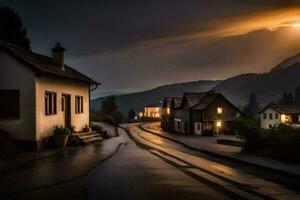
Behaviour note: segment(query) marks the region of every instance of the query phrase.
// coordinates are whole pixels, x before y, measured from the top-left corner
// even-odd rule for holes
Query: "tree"
[[[13,9],[6,7],[0,7],[0,40],[2,40],[6,42],[11,43],[24,48],[30,50],[30,41],[28,37],[27,36],[27,32],[23,25],[21,18],[18,13],[16,13]]]
[[[259,104],[257,100],[257,98],[255,94],[255,93],[252,92],[249,96],[249,101],[247,105],[245,106],[243,110],[244,110],[244,112],[252,116],[258,113],[258,112],[260,108]]]
[[[279,101],[279,104],[283,105],[287,105],[294,104],[294,98],[292,94],[293,93],[287,93],[285,90],[282,97]]]
[[[294,97],[295,104],[300,105],[300,85],[296,87],[295,92],[295,99]]]
[[[128,118],[129,120],[133,120],[135,118],[136,114],[134,110],[132,109],[130,109],[128,113]]]
[[[102,102],[101,109],[101,115],[107,116],[106,115],[112,116],[114,112],[116,112],[118,108],[115,101],[115,97],[111,96],[112,97],[108,97]]]

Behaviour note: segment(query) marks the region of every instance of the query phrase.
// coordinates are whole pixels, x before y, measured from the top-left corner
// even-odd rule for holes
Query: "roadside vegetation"
[[[107,97],[102,103],[100,112],[92,113],[91,113],[90,117],[90,121],[103,122],[105,122],[115,126],[117,126],[121,123],[125,121],[125,120],[121,112],[119,111],[115,101],[115,97],[111,96],[112,97]]]
[[[279,127],[271,129],[263,129],[259,127],[259,122],[258,118],[250,118],[240,117],[235,120],[234,125],[234,129],[236,133],[246,140],[245,144],[243,147],[243,152],[253,154],[270,157],[277,159],[294,162],[300,162],[299,151],[300,153],[300,129],[296,129],[282,124]]]

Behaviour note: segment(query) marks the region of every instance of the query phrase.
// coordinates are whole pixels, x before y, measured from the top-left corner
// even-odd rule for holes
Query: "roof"
[[[300,106],[298,105],[281,105],[275,104],[271,104],[269,105],[259,112],[260,113],[264,112],[266,109],[270,108],[276,111],[281,114],[300,114]]]
[[[172,103],[175,109],[180,107],[181,106],[182,100],[184,98],[180,97],[174,97],[172,101]]]
[[[199,103],[202,98],[206,95],[208,94],[206,93],[184,93],[184,97],[187,101],[188,105],[188,107],[192,107]]]
[[[192,109],[195,110],[202,110],[204,109],[209,105],[216,99],[219,97],[223,96],[222,95],[217,93],[207,93],[199,102],[199,103],[195,105]]]
[[[86,82],[87,82],[98,85],[101,84],[95,81],[69,66],[65,65],[65,70],[63,71],[53,60],[53,58],[35,53],[31,51],[17,46],[12,44],[10,44],[0,40],[0,49],[7,51],[9,54],[24,62],[28,65],[32,67],[34,70],[39,72],[58,76],[62,77],[69,78]]]

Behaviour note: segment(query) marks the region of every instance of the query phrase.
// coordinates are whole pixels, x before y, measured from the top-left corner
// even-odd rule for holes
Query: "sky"
[[[267,72],[282,60],[299,52],[300,48],[300,0],[139,0],[25,0],[0,0],[0,5],[12,7],[21,15],[31,41],[32,51],[51,56],[51,48],[59,41],[66,49],[66,63],[102,83],[101,87],[96,91],[97,95],[139,91],[150,89],[165,84],[198,80],[222,80],[243,73],[260,73]]]

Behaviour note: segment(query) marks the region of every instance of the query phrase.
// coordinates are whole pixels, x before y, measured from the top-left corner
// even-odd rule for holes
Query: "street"
[[[179,144],[144,131],[135,125],[123,125],[119,130],[119,137],[109,139],[102,142],[81,147],[69,148],[49,157],[45,158],[6,174],[0,175],[0,183],[1,187],[0,194],[0,199],[129,199],[146,200],[155,199],[252,199],[299,199],[299,195],[294,191],[285,187],[278,181],[270,179],[261,175],[256,175],[257,171],[228,161],[221,160],[206,154],[189,149]]]

